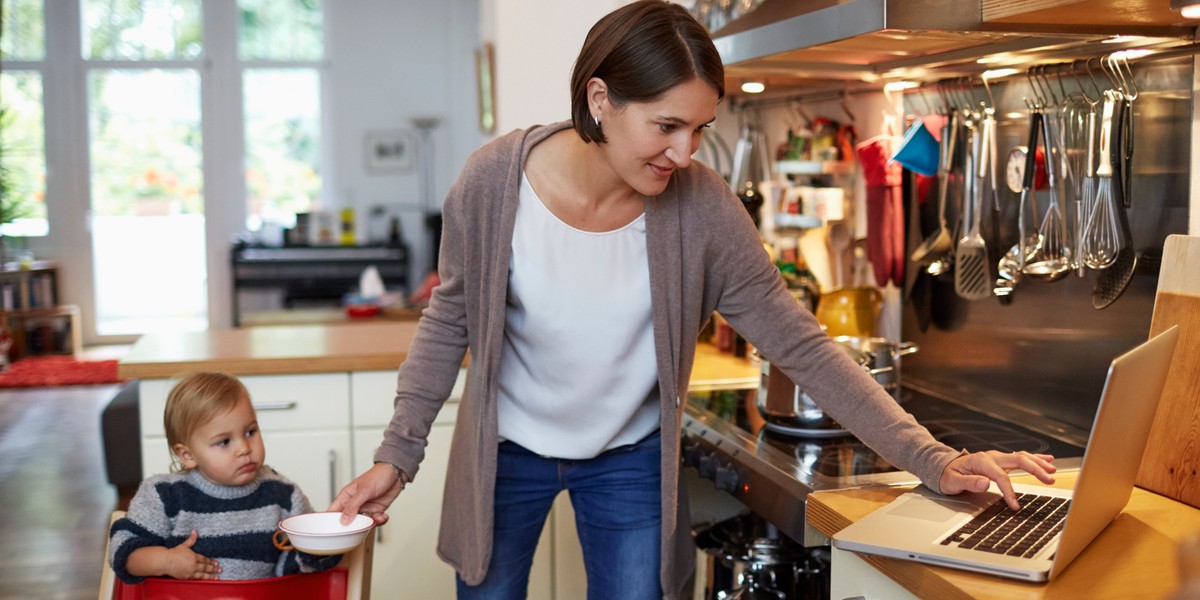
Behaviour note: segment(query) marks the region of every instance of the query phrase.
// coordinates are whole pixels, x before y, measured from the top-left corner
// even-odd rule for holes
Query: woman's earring
[[[600,128],[600,122],[597,116],[593,115],[592,114],[594,123],[597,128]]]

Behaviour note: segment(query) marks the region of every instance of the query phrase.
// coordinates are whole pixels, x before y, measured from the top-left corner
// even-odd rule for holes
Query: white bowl
[[[289,517],[280,522],[279,527],[287,534],[290,544],[297,549],[310,554],[325,555],[342,554],[350,551],[361,544],[374,525],[373,519],[364,515],[356,515],[349,525],[341,525],[341,512],[315,512]]]

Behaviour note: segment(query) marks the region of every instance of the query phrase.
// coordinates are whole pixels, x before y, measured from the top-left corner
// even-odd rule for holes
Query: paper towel
[[[376,266],[372,265],[366,268],[361,275],[359,281],[359,296],[364,300],[372,300],[377,299],[384,295],[385,289],[382,278]]]

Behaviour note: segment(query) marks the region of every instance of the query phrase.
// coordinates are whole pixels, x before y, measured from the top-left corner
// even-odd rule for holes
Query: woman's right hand
[[[387,522],[388,516],[385,511],[401,492],[402,486],[396,470],[386,463],[376,463],[373,467],[346,485],[339,493],[327,510],[331,512],[342,512],[342,524],[349,524],[357,514],[363,514],[372,518],[378,526]]]

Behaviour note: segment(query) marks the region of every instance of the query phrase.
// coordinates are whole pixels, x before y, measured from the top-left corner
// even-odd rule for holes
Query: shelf
[[[80,308],[75,305],[56,305],[58,306],[3,311],[12,339],[12,345],[9,351],[10,359],[15,361],[25,356],[58,354],[75,355],[82,349],[82,334],[80,324]]]
[[[774,215],[774,223],[776,231],[783,230],[804,230],[817,228],[822,226],[824,222],[819,218],[814,216],[794,214],[778,213]]]
[[[853,174],[856,168],[854,161],[815,161],[786,160],[774,162],[775,171],[782,174],[797,175],[836,175]]]

